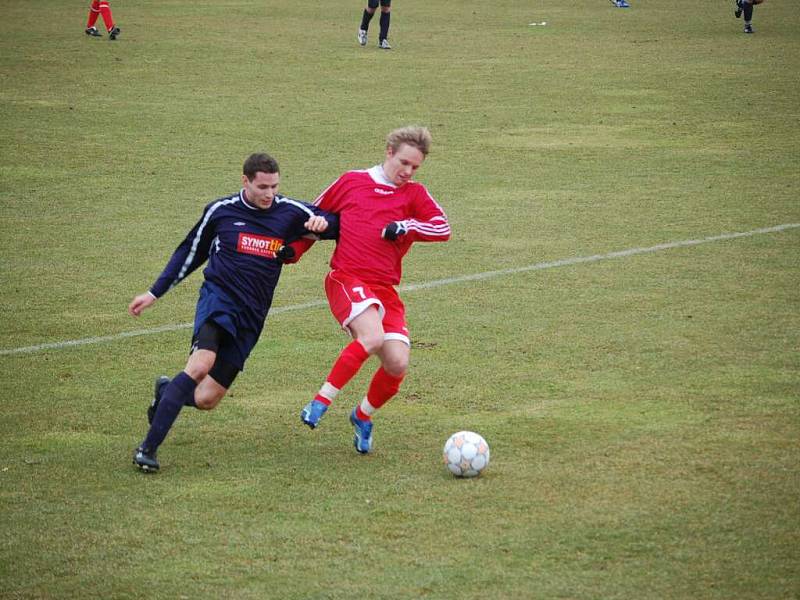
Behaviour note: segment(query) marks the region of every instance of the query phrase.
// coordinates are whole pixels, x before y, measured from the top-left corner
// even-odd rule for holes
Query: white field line
[[[515,274],[627,257],[658,252],[671,249],[695,246],[710,243],[773,233],[800,228],[800,223],[789,223],[780,225],[743,232],[728,233],[702,238],[663,243],[654,246],[634,248],[607,253],[538,263],[520,267],[463,275],[416,284],[400,286],[400,291],[410,291],[466,282],[483,280]],[[117,341],[122,339],[192,328],[193,323],[183,323],[160,326],[148,329],[129,331],[111,335],[71,340],[0,350],[0,356],[39,352],[47,350]],[[286,312],[310,309],[326,306],[327,302],[322,300],[275,308],[270,311],[270,316]]]

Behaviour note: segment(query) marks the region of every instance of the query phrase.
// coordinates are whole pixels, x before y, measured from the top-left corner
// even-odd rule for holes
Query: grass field
[[[755,8],[754,36],[744,36],[728,2],[632,0],[631,10],[614,9],[607,0],[395,2],[390,53],[376,49],[377,19],[367,48],[356,46],[359,2],[254,0],[111,2],[123,34],[116,43],[83,35],[87,3],[7,0],[0,29],[0,352],[4,395],[0,407],[0,598],[205,598],[800,599],[800,9],[790,0],[771,0]],[[242,161],[252,151],[267,150],[281,161],[284,194],[310,200],[344,170],[379,163],[384,133],[403,123],[425,123],[434,134],[434,150],[418,175],[448,212],[454,234],[449,244],[416,245],[405,262],[406,301],[414,344],[411,371],[399,395],[376,418],[375,453],[357,456],[346,415],[364,391],[371,367],[349,386],[316,432],[301,427],[297,416],[346,340],[320,300],[330,245],[318,244],[300,264],[285,271],[265,333],[230,395],[211,413],[184,411],[159,454],[162,472],[144,477],[129,464],[132,450],[144,434],[153,378],[184,366],[199,276],[193,275],[136,322],[125,313],[129,299],[149,286],[207,201],[238,190]],[[452,479],[441,464],[441,448],[452,431],[478,430],[492,446],[492,465],[476,480]]]

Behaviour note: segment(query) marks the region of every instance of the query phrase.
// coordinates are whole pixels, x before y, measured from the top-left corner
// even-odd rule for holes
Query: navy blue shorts
[[[217,288],[205,282],[200,289],[200,293],[196,308],[193,337],[197,336],[203,324],[208,321],[213,321],[229,335],[223,335],[216,355],[240,370],[244,370],[244,364],[259,338],[261,333],[261,329],[256,330],[242,325],[242,309]]]

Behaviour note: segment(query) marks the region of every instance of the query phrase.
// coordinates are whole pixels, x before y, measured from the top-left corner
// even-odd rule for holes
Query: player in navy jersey
[[[752,19],[754,10],[753,7],[757,4],[761,4],[764,0],[735,0],[735,9],[734,14],[737,19],[741,17],[744,12],[744,33],[749,34],[755,33],[752,25]]]
[[[246,361],[262,330],[284,262],[294,252],[288,244],[306,235],[328,239],[338,236],[338,217],[315,206],[279,195],[280,172],[277,162],[267,154],[253,154],[244,162],[241,191],[212,202],[205,207],[201,218],[177,248],[159,277],[148,291],[135,297],[127,308],[131,315],[138,316],[159,298],[207,261],[196,309],[191,351],[186,367],[172,379],[162,376],[156,382],[153,402],[148,410],[149,432],[134,454],[133,463],[143,471],[157,471],[159,467],[156,454],[184,405],[206,410],[214,409],[225,395]]]

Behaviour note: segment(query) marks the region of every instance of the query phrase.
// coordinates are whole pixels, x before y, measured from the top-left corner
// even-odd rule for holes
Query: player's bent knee
[[[227,393],[228,389],[220,384],[212,376],[207,376],[198,385],[195,392],[195,404],[199,410],[213,410]]]
[[[404,377],[408,370],[409,366],[410,354],[407,346],[389,340],[385,343],[380,356],[383,368],[386,372],[394,377]]]
[[[217,407],[222,399],[225,395],[225,391],[220,392],[218,390],[202,389],[199,386],[195,394],[195,404],[199,410],[212,410]]]
[[[195,404],[198,409],[203,410],[211,410],[215,409],[218,405],[222,398],[223,397],[199,397],[195,396]]]
[[[185,372],[198,383],[204,379],[212,368],[216,359],[216,353],[206,350],[196,350],[190,357],[185,368]]]

